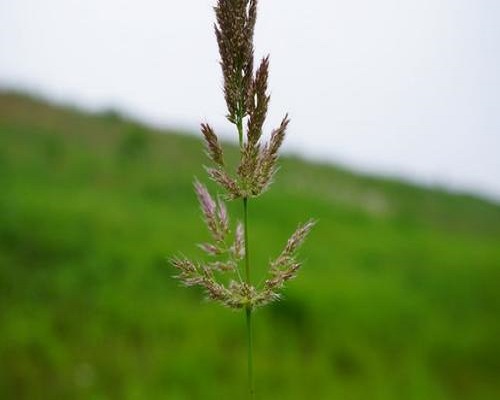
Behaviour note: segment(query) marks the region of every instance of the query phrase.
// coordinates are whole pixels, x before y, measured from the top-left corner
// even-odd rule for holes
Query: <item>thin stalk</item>
[[[253,355],[252,320],[252,309],[249,307],[247,307],[246,310],[247,333],[248,347],[248,374],[249,394],[249,398],[252,400],[254,399],[254,395],[253,364]]]
[[[248,382],[249,396],[250,400],[254,400],[254,390],[253,367],[253,346],[252,323],[252,310],[251,306],[247,306],[245,310],[246,317],[247,339]],[[244,218],[244,231],[245,253],[245,276],[247,285],[251,286],[250,263],[249,245],[248,224],[248,198],[243,198]],[[236,124],[239,136],[240,149],[243,149],[244,144],[243,137],[244,132],[243,123],[243,117],[241,112],[238,116]]]
[[[248,379],[249,391],[250,399],[254,400],[254,390],[253,367],[253,352],[252,317],[252,309],[249,305],[246,308],[247,342],[248,358]],[[243,201],[244,209],[244,225],[245,247],[245,267],[246,283],[251,286],[250,266],[250,262],[248,234],[248,199],[244,197]]]

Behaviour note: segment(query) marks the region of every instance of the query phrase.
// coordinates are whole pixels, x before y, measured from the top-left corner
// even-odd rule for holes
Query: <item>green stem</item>
[[[253,351],[252,328],[252,311],[250,307],[247,307],[246,310],[247,333],[248,347],[248,374],[249,394],[249,398],[252,400],[254,399],[254,394],[253,371]]]
[[[254,399],[254,390],[253,367],[253,352],[252,317],[252,310],[251,306],[247,306],[245,311],[246,311],[247,338],[248,358],[248,376],[249,394],[249,398],[252,400]],[[248,234],[248,199],[244,197],[243,201],[244,209],[244,225],[245,247],[245,267],[246,283],[251,286],[250,265],[249,245]]]
[[[249,396],[250,400],[254,400],[254,390],[253,367],[253,352],[252,317],[252,308],[249,304],[245,310],[246,316],[247,344],[248,356],[247,354],[248,364],[248,382]],[[249,245],[248,224],[248,198],[243,198],[244,214],[244,231],[245,253],[245,281],[248,286],[251,286],[250,263]],[[237,119],[236,124],[239,136],[239,143],[241,151],[242,151],[244,144],[244,140],[243,136],[244,132],[243,123],[243,113],[240,112]]]

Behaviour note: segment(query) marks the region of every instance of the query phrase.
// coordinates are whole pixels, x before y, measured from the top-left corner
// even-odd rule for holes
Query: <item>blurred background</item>
[[[492,0],[326,1],[293,2],[261,0],[256,40],[257,57],[271,53],[271,110],[267,132],[276,125],[288,110],[293,122],[273,190],[251,205],[250,237],[257,278],[264,276],[268,259],[276,255],[299,222],[313,216],[321,221],[302,251],[305,267],[285,292],[285,300],[257,313],[255,331],[256,384],[260,399],[491,400],[500,397],[500,112],[499,3]],[[0,399],[215,399],[244,398],[246,383],[246,353],[243,316],[202,301],[201,292],[180,288],[166,259],[180,252],[202,258],[195,245],[207,238],[192,188],[193,177],[205,178],[202,165],[207,163],[198,131],[199,122],[211,122],[222,136],[233,164],[237,156],[235,135],[227,121],[213,27],[213,1],[173,2],[154,0],[87,0],[1,0],[0,5]],[[241,209],[234,203],[231,214],[238,219]]]

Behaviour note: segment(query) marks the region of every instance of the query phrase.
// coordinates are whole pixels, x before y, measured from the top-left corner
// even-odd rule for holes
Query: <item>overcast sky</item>
[[[408,177],[426,183],[476,191],[500,199],[500,0],[262,0],[256,36],[256,52],[259,57],[271,52],[271,86],[272,99],[269,129],[278,124],[283,114],[288,110],[293,118],[286,149],[308,156],[339,162],[364,171]],[[115,106],[151,124],[180,126],[195,129],[201,121],[212,122],[223,135],[234,135],[225,121],[218,56],[212,29],[214,0],[42,0],[0,0],[0,86],[18,87],[32,90],[58,101],[67,101],[92,109]]]

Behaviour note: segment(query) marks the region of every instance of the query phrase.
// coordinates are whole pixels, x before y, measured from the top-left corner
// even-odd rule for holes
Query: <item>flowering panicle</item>
[[[210,195],[206,187],[198,181],[195,181],[195,190],[199,200],[202,212],[204,216],[205,222],[216,243],[223,243],[229,231],[229,222],[227,210],[225,204],[220,200],[216,203]]]
[[[267,84],[269,73],[269,56],[266,56],[261,62],[260,66],[257,71],[251,90],[249,98],[249,112],[250,116],[248,122],[248,143],[254,145],[258,143],[262,135],[262,130],[267,114],[270,97],[267,92]]]
[[[206,168],[207,173],[210,179],[222,187],[226,192],[226,198],[229,200],[234,200],[245,197],[241,189],[237,181],[230,176],[224,169],[220,168]]]
[[[270,102],[268,90],[269,66],[269,56],[264,57],[255,72],[253,39],[257,15],[257,0],[219,0],[214,8],[216,16],[215,32],[219,49],[224,85],[224,94],[227,107],[227,119],[237,128],[240,147],[240,159],[235,171],[231,171],[225,162],[223,149],[218,137],[210,125],[205,123],[200,126],[205,143],[207,155],[213,165],[205,168],[210,179],[223,189],[225,201],[244,199],[245,223],[237,222],[233,230],[225,203],[221,198],[213,198],[206,187],[197,180],[194,185],[204,219],[211,237],[209,241],[198,246],[211,260],[204,262],[195,262],[183,257],[172,259],[172,264],[179,272],[177,278],[187,286],[198,286],[203,288],[209,298],[231,308],[251,310],[280,298],[279,292],[286,282],[294,278],[302,263],[297,260],[297,251],[315,224],[311,221],[299,227],[289,240],[284,250],[269,266],[269,273],[263,284],[257,287],[251,285],[249,271],[246,217],[248,200],[262,195],[271,185],[277,169],[279,151],[283,143],[290,120],[286,114],[279,127],[272,131],[267,142],[263,140],[265,123]],[[245,264],[246,279],[239,273]]]
[[[215,10],[217,22],[214,27],[221,57],[221,64],[224,80],[224,90],[228,113],[227,117],[230,122],[234,123],[248,114],[248,96],[251,90],[253,81],[253,39],[257,13],[257,0],[219,0]]]
[[[185,258],[175,258],[171,260],[171,264],[179,271],[177,278],[183,282],[187,287],[196,286],[202,287],[210,300],[217,301],[226,304],[232,298],[232,294],[224,285],[217,282],[211,269],[207,267],[198,265]]]
[[[254,178],[252,181],[252,194],[256,196],[266,191],[269,187],[277,170],[278,152],[284,140],[286,132],[289,123],[288,114],[283,120],[279,128],[275,129],[272,133],[270,143],[265,145],[259,154],[256,171]]]
[[[298,248],[301,246],[315,224],[316,223],[311,220],[298,228],[288,241],[286,246],[278,258],[271,262],[270,269],[270,277],[265,282],[265,288],[275,292],[283,287],[286,282],[296,277],[296,273],[301,266],[301,262],[297,261],[296,256]]]
[[[223,150],[220,144],[217,136],[212,129],[208,124],[202,124],[201,127],[202,133],[206,142],[206,152],[209,158],[217,165],[222,168],[224,167],[224,161]]]
[[[301,262],[297,260],[297,252],[315,224],[312,220],[300,226],[290,238],[280,255],[270,263],[269,276],[262,287],[255,287],[241,280],[239,265],[245,258],[245,243],[244,226],[241,222],[237,223],[232,244],[228,244],[228,238],[231,233],[229,216],[224,202],[220,200],[216,202],[209,193],[207,187],[195,180],[195,188],[206,225],[214,242],[200,244],[199,247],[208,255],[216,258],[216,260],[202,263],[197,263],[185,258],[175,258],[171,260],[172,265],[180,272],[177,278],[187,286],[199,286],[203,288],[208,298],[234,309],[249,307],[254,308],[266,305],[280,298],[279,291],[287,281],[293,279],[301,266]],[[214,273],[237,273],[239,281],[231,279],[227,285],[218,281]],[[225,260],[220,258],[226,256]]]

